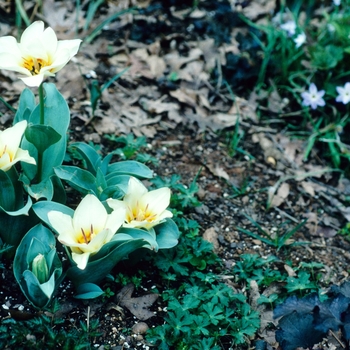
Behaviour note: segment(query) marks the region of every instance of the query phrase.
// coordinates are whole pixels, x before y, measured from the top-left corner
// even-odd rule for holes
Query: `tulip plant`
[[[172,213],[168,209],[171,194],[169,187],[148,191],[141,181],[152,177],[152,171],[146,166],[135,161],[124,161],[111,163],[112,154],[102,158],[90,145],[80,142],[69,145],[84,159],[85,168],[62,164],[66,153],[68,129],[70,121],[70,112],[66,102],[53,83],[43,82],[61,70],[78,51],[81,40],[58,40],[52,28],[45,28],[41,20],[30,25],[23,33],[18,43],[13,36],[0,37],[0,68],[18,72],[22,81],[31,88],[37,88],[38,104],[32,90],[25,88],[20,97],[18,108],[13,119],[13,126],[0,132],[0,242],[12,246],[12,250],[7,255],[8,260],[14,258],[14,271],[15,277],[27,299],[37,308],[44,308],[49,304],[57,288],[66,275],[76,286],[79,299],[97,297],[103,293],[98,285],[117,263],[140,251],[166,249],[173,247],[178,243],[179,231],[172,219]],[[62,181],[81,193],[82,198],[75,211],[66,205],[66,193]],[[71,265],[63,268],[56,251],[56,240],[58,250],[65,250]]]

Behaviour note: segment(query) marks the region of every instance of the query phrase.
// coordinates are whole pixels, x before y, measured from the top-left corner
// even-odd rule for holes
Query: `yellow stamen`
[[[29,57],[25,58],[23,56],[23,61],[22,65],[25,69],[29,70],[32,75],[36,75],[40,74],[40,72],[41,68],[46,66],[50,65],[50,62],[47,62],[42,59],[33,57]]]

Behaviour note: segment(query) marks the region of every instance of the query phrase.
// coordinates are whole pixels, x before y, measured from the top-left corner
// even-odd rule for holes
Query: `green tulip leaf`
[[[7,171],[0,170],[0,181],[1,185],[0,198],[0,205],[4,210],[11,211],[15,211],[24,206],[23,195],[23,188],[21,183],[19,180],[19,176],[15,167],[13,166]]]
[[[47,215],[49,211],[58,211],[70,216],[73,217],[74,213],[74,210],[62,204],[56,202],[48,201],[40,201],[36,203],[35,203],[32,208],[35,213],[43,222],[49,226],[51,226]]]
[[[101,157],[94,148],[87,144],[82,142],[75,142],[77,143],[72,143],[69,148],[74,151],[75,151],[82,157],[86,164],[87,170],[93,174],[95,176],[98,168],[99,168],[102,162]]]
[[[0,212],[3,212],[10,216],[17,216],[24,215],[28,216],[28,213],[32,206],[32,201],[30,197],[28,195],[28,199],[26,205],[19,209],[14,211],[7,211],[2,207],[0,205]],[[1,226],[3,224],[2,220],[1,222]]]
[[[133,176],[139,178],[148,179],[153,177],[153,172],[145,165],[136,161],[128,160],[130,161],[122,161],[115,163],[110,164],[108,167],[107,178],[107,183],[109,178],[115,175],[128,175]]]
[[[141,239],[137,239],[121,243],[121,244],[114,248],[111,252],[100,259],[89,262],[84,270],[79,269],[76,265],[68,269],[67,275],[72,281],[74,285],[78,286],[85,283],[98,283],[104,279],[110,272],[119,261],[127,258],[129,254],[142,247],[145,243],[145,241]]]
[[[28,125],[25,131],[25,136],[27,140],[35,146],[39,153],[39,154],[43,154],[45,150],[46,150],[52,145],[56,143],[63,137],[50,126],[46,125]]]
[[[153,230],[149,230],[149,231],[141,229],[135,228],[126,228],[122,227],[118,232],[116,235],[117,236],[120,234],[126,234],[130,236],[134,239],[144,239],[148,244],[146,245],[145,243],[144,247],[153,250],[157,252],[159,248],[156,238],[155,232]]]
[[[110,241],[102,246],[100,250],[94,255],[90,257],[90,261],[94,261],[102,258],[107,255],[113,250],[117,247],[126,242],[132,241],[134,239],[129,235],[125,234],[121,234],[117,233],[119,234],[115,234],[111,241]]]
[[[31,184],[29,179],[25,176],[27,175],[22,174],[20,178],[26,191],[29,195],[37,200],[38,200],[42,198],[49,200],[53,199],[54,193],[54,187],[52,183],[51,178],[45,178],[44,180],[37,184]]]
[[[31,241],[27,251],[26,260],[27,266],[29,266],[37,255],[40,254],[44,255],[50,251],[50,246],[44,243],[36,237],[33,237]]]
[[[156,239],[159,247],[159,249],[168,249],[173,247],[177,245],[178,243],[178,239],[180,235],[179,229],[178,228],[174,221],[168,218],[165,221],[160,224],[153,227],[156,233],[157,237]]]
[[[41,179],[43,180],[54,174],[53,168],[62,164],[66,153],[67,133],[70,121],[70,112],[66,101],[53,83],[44,83],[43,86],[45,91],[44,106],[44,125],[51,127],[61,136],[60,140],[46,149],[42,155],[42,164]],[[26,137],[24,137],[21,144],[21,148],[29,151],[30,154],[38,161],[38,152],[34,144],[28,141]],[[40,106],[38,105],[33,110],[27,122],[31,125],[40,125]],[[35,178],[37,171],[37,167],[30,164],[22,163],[22,167],[27,177],[31,180]]]
[[[125,195],[126,191],[125,187],[122,185],[113,185],[111,186],[107,186],[100,195],[100,200],[103,201],[107,200],[109,198],[117,199],[121,199]]]
[[[18,109],[14,118],[13,125],[21,121],[26,120],[28,121],[30,116],[36,105],[34,93],[28,88],[25,88],[21,94],[20,96]]]
[[[14,275],[22,291],[28,300],[37,308],[43,308],[50,302],[52,295],[62,279],[62,265],[57,255],[55,247],[56,241],[55,237],[51,231],[39,223],[25,234],[16,251],[13,266]],[[43,283],[40,283],[34,272],[38,274]],[[45,264],[45,270],[40,268],[43,261]],[[39,261],[33,260],[40,255]]]
[[[30,302],[34,306],[40,309],[45,307],[49,303],[50,299],[46,294],[41,288],[40,284],[36,276],[29,270],[25,270],[23,273],[23,277],[20,284],[22,291]],[[53,290],[50,295],[51,296]],[[48,292],[48,290],[45,291]]]
[[[83,194],[93,193],[98,197],[99,192],[96,181],[96,179],[89,171],[73,166],[59,166],[54,169],[56,174],[59,178],[68,182],[73,188],[77,190]]]
[[[75,298],[80,299],[93,299],[98,297],[104,294],[103,290],[97,285],[92,283],[86,283],[79,285],[76,290],[76,293]]]
[[[100,169],[100,168],[97,169],[96,180],[96,185],[98,189],[98,194],[102,193],[103,191],[107,186],[107,184],[104,175]]]

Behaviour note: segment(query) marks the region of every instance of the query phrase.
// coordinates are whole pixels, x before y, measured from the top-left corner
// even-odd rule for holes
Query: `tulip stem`
[[[40,125],[44,125],[45,120],[44,115],[44,95],[43,86],[42,82],[39,86],[38,90],[39,94],[39,98],[40,112]]]
[[[40,113],[39,118],[40,116],[39,123],[40,125],[44,125],[45,124],[44,107],[44,92],[43,85],[42,82],[39,86],[38,90],[39,96],[39,111]],[[43,154],[39,151],[38,150],[37,161],[37,180],[39,184],[41,182],[42,172],[43,160],[42,162],[43,156]]]

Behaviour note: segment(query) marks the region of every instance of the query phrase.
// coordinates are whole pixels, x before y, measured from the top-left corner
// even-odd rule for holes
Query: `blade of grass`
[[[98,1],[90,2],[86,17],[86,20],[84,26],[84,31],[88,29],[91,23],[96,12],[99,7],[105,0],[96,0]]]
[[[6,101],[0,96],[0,100],[10,111],[15,113],[16,111],[16,109],[14,108]]]
[[[267,244],[270,245],[277,247],[276,246],[275,242],[272,241],[272,240],[262,237],[259,235],[252,232],[239,227],[236,227],[237,230],[246,234]]]
[[[27,27],[28,26],[31,24],[31,23],[27,14],[24,8],[21,0],[15,0],[16,7],[16,11],[19,13],[21,17],[24,21]]]
[[[99,35],[102,30],[105,26],[124,14],[133,12],[137,9],[135,8],[129,8],[131,9],[127,9],[114,14],[108,18],[100,24],[88,35],[84,41],[84,44],[88,44],[92,42],[95,38],[95,37]]]
[[[257,222],[247,215],[245,213],[244,215],[257,229],[258,227],[259,232],[270,239],[271,239],[271,236],[265,231],[263,229]]]
[[[112,77],[112,78],[101,87],[101,94],[105,89],[109,88],[109,87],[112,83],[118,79],[126,72],[131,68],[129,67],[126,68]]]
[[[288,231],[278,239],[278,244],[277,251],[281,249],[285,244],[300,228],[304,226],[307,221],[307,219],[304,219],[303,221],[289,231]],[[294,244],[293,242],[293,245],[300,244],[307,244],[307,242],[297,242]]]

